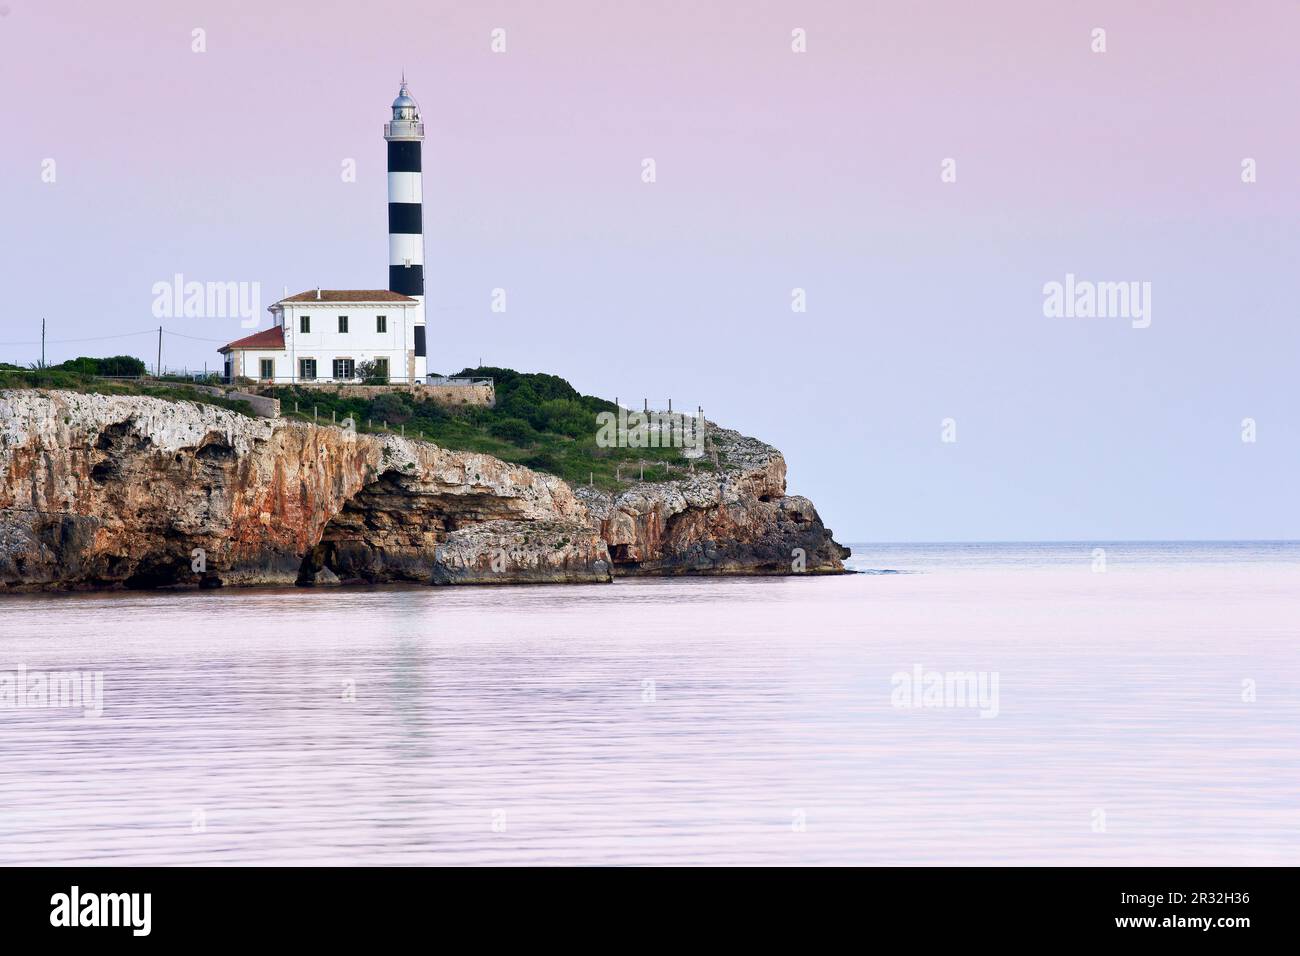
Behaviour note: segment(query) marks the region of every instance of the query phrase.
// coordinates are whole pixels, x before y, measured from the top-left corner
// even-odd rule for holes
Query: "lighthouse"
[[[403,76],[398,96],[392,103],[392,119],[384,126],[384,137],[387,142],[389,263],[388,291],[412,297],[419,302],[414,319],[414,376],[416,381],[423,381],[427,373],[427,352],[424,301],[424,280],[421,143],[425,135],[417,102],[411,96]]]

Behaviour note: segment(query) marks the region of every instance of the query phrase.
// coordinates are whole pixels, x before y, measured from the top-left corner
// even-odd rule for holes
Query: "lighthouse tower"
[[[415,298],[421,303],[415,311],[413,348],[414,368],[408,371],[419,381],[423,381],[427,373],[427,350],[424,305],[424,276],[422,206],[421,144],[424,137],[424,126],[420,119],[418,103],[410,96],[404,76],[397,97],[392,103],[392,121],[384,125],[384,137],[387,142],[389,265],[388,289]]]

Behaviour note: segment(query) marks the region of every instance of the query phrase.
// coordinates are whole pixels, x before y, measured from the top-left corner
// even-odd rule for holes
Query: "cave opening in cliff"
[[[623,543],[621,544],[615,544],[608,547],[612,562],[616,565],[636,565],[640,562],[631,557],[629,544]]]
[[[405,582],[432,583],[438,546],[455,530],[509,515],[500,498],[489,494],[451,494],[431,493],[410,476],[390,469],[349,498],[323,528],[319,541],[304,555],[297,581],[298,585]]]

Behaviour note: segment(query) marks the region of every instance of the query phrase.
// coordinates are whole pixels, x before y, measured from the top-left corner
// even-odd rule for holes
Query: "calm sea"
[[[854,545],[853,567],[870,573],[835,578],[624,580],[609,586],[234,591],[0,597],[0,863],[649,864],[1300,863],[1300,543],[1085,543],[1069,544]],[[102,674],[102,717],[72,707],[2,706],[20,666],[29,683],[52,671]]]

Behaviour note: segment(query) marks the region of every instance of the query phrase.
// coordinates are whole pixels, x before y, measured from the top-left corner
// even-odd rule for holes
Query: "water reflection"
[[[1300,557],[1291,549],[1130,548],[1104,575],[1090,572],[1088,549],[1024,553],[855,548],[860,565],[919,573],[810,579],[622,581],[610,586],[288,591],[0,597],[0,668],[103,670],[105,715],[96,721],[62,709],[0,709],[0,863],[1294,863],[1299,847],[1300,668],[1293,647],[1300,605]],[[890,674],[917,666],[999,674],[1000,714],[990,721],[965,708],[898,710],[890,704]]]

